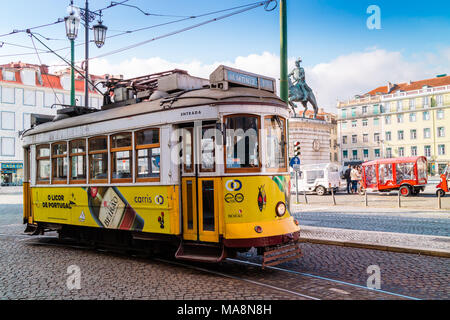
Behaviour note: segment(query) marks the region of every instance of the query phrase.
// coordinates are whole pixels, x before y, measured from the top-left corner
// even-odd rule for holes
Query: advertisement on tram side
[[[143,187],[89,186],[91,187],[51,188],[32,188],[34,220],[91,227],[136,231],[164,233],[174,233],[178,230],[170,230],[177,227],[171,225],[171,215],[178,211],[178,200],[175,201],[176,186],[149,186]]]

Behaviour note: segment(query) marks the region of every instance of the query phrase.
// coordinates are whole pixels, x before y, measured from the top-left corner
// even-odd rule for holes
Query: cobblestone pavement
[[[336,212],[332,212],[333,208],[324,208],[319,211],[313,211],[295,212],[294,215],[302,225],[332,228],[338,228],[358,230],[378,231],[402,233],[426,235],[446,236],[450,237],[450,219],[430,217],[426,218],[420,217],[420,218],[408,216],[399,216],[392,213],[392,215],[382,215],[377,212],[372,212],[372,215],[369,215],[370,211],[363,214],[352,213],[354,214]]]
[[[378,265],[381,270],[381,290],[424,299],[450,299],[450,268],[448,259],[370,250],[302,243],[303,256],[300,260],[283,264],[279,267],[302,273],[295,274],[227,261],[217,265],[193,264],[216,273],[211,273],[196,269],[151,258],[142,258],[87,248],[58,245],[55,238],[47,237],[39,238],[20,235],[24,226],[18,225],[8,227],[8,235],[0,231],[0,299],[212,299],[255,299],[284,300],[316,298],[323,299],[402,299],[402,297],[363,288],[368,282],[367,266]],[[66,283],[69,276],[66,269],[71,265],[80,266],[81,276],[81,290],[67,290]],[[307,275],[316,275],[359,285],[363,287],[356,287],[323,279],[314,278]],[[239,257],[247,261],[260,262],[260,258],[246,253]]]

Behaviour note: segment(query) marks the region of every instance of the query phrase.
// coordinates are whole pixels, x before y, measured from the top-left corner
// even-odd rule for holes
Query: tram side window
[[[136,181],[159,181],[160,173],[160,146],[159,129],[145,129],[147,130],[142,130],[135,133],[136,148]]]
[[[265,124],[264,122],[266,139],[267,151],[266,155],[267,159],[268,169],[273,170],[286,169],[287,165],[286,158],[286,120],[277,116],[269,116],[265,118]]]
[[[211,172],[215,171],[215,134],[216,132],[215,125],[211,125],[202,127],[201,151],[201,160],[200,171],[205,172]]]
[[[86,140],[73,140],[75,141],[70,141],[69,145],[70,169],[70,183],[81,183],[86,182]]]
[[[132,180],[132,139],[131,133],[120,133],[111,136],[111,157],[112,171],[111,175],[112,181],[119,182],[131,182]]]
[[[95,137],[89,139],[89,161],[90,175],[89,173],[90,182],[107,183],[108,165],[108,156],[107,137]]]
[[[234,116],[229,116],[225,118],[226,136],[226,167],[227,171],[232,171],[236,169],[244,168],[249,171],[259,171],[260,164],[259,157],[259,117],[254,115],[236,115]]]
[[[52,162],[52,183],[67,183],[67,170],[68,166],[67,159],[67,142],[59,142],[51,145],[52,155],[51,154]]]
[[[40,145],[36,147],[37,174],[37,179],[38,183],[49,183],[50,177],[50,146],[48,145]]]

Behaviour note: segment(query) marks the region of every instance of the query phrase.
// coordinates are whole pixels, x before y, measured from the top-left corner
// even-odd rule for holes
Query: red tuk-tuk
[[[448,180],[450,177],[450,166],[448,165],[447,165],[444,171],[440,176],[440,183],[435,187],[437,188],[436,195],[441,197],[445,196],[446,191],[448,194],[449,190],[449,185]]]
[[[399,190],[401,195],[407,197],[405,196],[415,195],[424,190],[427,183],[427,159],[423,156],[419,156],[415,157],[406,157],[382,159],[366,162],[362,164],[362,177],[361,186],[362,192],[367,189],[371,189],[383,192],[388,192],[394,190]]]

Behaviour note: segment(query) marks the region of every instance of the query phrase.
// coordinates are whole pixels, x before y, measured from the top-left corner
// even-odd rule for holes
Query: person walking
[[[348,167],[345,171],[343,176],[346,181],[347,185],[347,193],[350,194],[351,190],[351,179],[350,175],[351,171],[351,165],[348,165]]]
[[[350,173],[351,185],[352,193],[357,193],[357,186],[359,175],[359,173],[356,166],[353,166]]]

